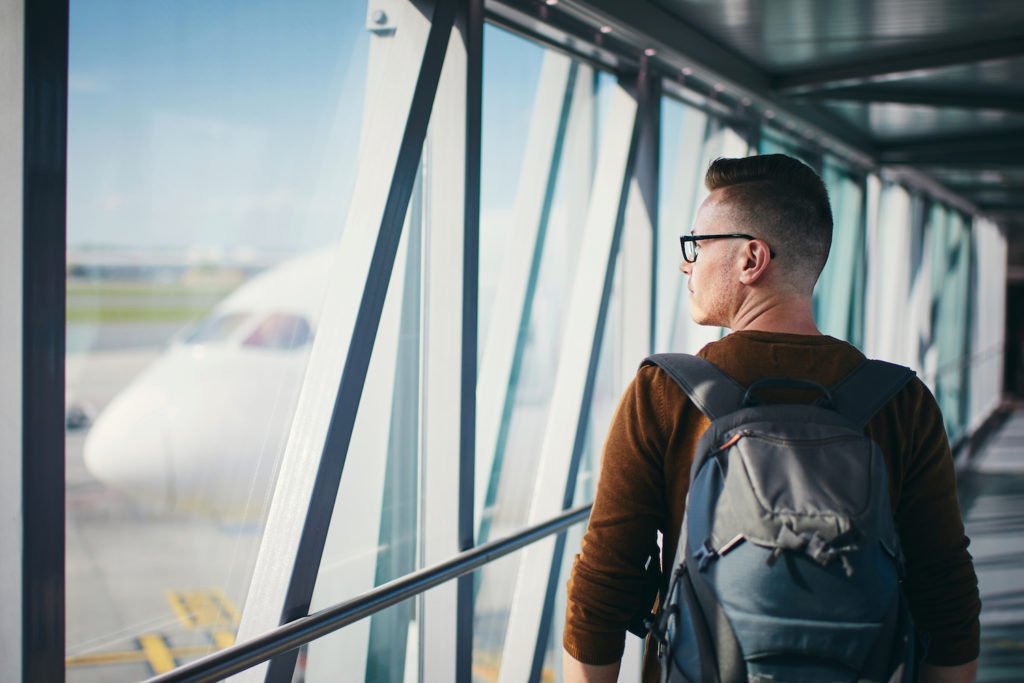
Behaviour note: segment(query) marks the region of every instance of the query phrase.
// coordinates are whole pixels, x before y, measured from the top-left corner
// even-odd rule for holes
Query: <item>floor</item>
[[[982,601],[979,682],[1024,682],[1024,406],[1021,406],[987,439],[960,480],[961,504],[978,575]]]

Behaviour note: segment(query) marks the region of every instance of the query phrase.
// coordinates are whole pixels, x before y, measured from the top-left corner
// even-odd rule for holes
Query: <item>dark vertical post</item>
[[[638,159],[635,173],[640,186],[641,194],[649,212],[652,233],[650,322],[647,353],[655,350],[658,308],[658,259],[660,234],[659,221],[660,179],[661,99],[661,78],[656,75],[648,75],[645,85],[646,91],[639,114],[639,122]],[[674,245],[666,243],[668,248]]]
[[[23,145],[23,298],[22,481],[23,519],[22,677],[24,681],[63,681],[65,640],[64,545],[64,491],[65,247],[68,32],[69,9],[67,0],[37,0],[25,3],[24,132]]]
[[[473,547],[475,538],[474,501],[475,491],[476,392],[478,369],[478,322],[479,239],[481,160],[483,39],[484,15],[483,0],[460,0],[456,23],[464,38],[467,53],[464,230],[460,420],[459,510],[458,530],[459,548],[462,552]],[[457,580],[456,683],[471,683],[472,676],[474,598],[474,574],[469,574]]]

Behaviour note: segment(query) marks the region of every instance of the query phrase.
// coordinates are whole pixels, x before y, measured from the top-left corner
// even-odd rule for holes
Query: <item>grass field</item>
[[[175,322],[183,322],[201,318],[236,287],[237,283],[202,283],[194,285],[137,281],[112,283],[69,280],[67,286],[67,302],[66,319],[69,324],[81,324]]]

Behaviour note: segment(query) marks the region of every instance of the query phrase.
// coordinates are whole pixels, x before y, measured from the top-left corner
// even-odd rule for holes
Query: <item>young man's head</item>
[[[826,189],[820,177],[806,165],[786,155],[776,154],[734,159],[719,158],[710,166],[705,177],[705,184],[710,194],[699,209],[692,233],[696,237],[719,234],[724,237],[695,241],[684,246],[684,261],[680,269],[688,275],[691,293],[691,312],[696,322],[730,327],[740,308],[749,303],[756,290],[758,298],[770,300],[809,299],[827,258],[832,238],[832,217]],[[698,260],[688,262],[687,253],[690,259],[699,254]]]

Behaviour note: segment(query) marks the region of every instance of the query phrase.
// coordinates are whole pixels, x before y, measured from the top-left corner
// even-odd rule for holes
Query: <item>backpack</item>
[[[913,681],[920,649],[902,589],[903,558],[890,504],[886,464],[879,446],[863,433],[869,419],[915,375],[911,369],[879,361],[866,361],[832,389],[801,379],[764,379],[746,389],[709,362],[684,354],[659,354],[644,360],[665,370],[712,423],[695,450],[679,544],[668,589],[650,629],[659,654],[663,683],[804,682],[812,683]],[[762,404],[756,395],[764,388],[813,389],[822,395],[812,405]]]

